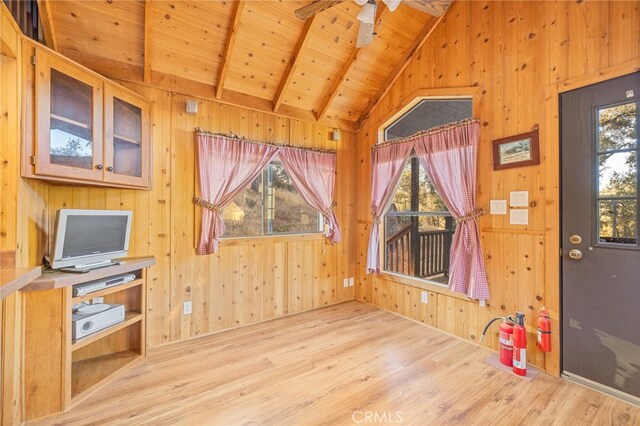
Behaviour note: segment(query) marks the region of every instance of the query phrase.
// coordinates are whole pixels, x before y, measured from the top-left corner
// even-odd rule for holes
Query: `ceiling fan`
[[[357,17],[360,22],[356,46],[361,47],[370,44],[375,33],[374,29],[377,5],[376,0],[354,0],[358,5],[362,6],[361,10]],[[445,12],[452,0],[405,0],[406,4],[416,9],[435,16],[440,16]],[[345,0],[317,0],[309,4],[298,9],[294,13],[297,18],[304,20],[334,6],[343,2]],[[381,0],[391,12],[396,10],[402,0]]]

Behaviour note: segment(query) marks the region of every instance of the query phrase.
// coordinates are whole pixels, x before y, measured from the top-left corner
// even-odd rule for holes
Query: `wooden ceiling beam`
[[[297,69],[300,53],[305,47],[309,39],[310,32],[317,15],[314,15],[306,21],[293,53],[277,89],[273,102],[275,112],[278,112],[283,100],[285,92],[288,88]]]
[[[409,0],[406,4],[415,9],[428,14],[434,16],[438,17],[442,15],[447,11],[451,4],[453,0]]]
[[[53,14],[51,8],[51,4],[49,0],[37,0],[38,9],[45,39],[46,46],[52,49],[57,51],[57,41],[55,32],[55,28],[53,20]]]
[[[217,82],[216,94],[216,98],[220,100],[224,88],[224,84],[231,60],[232,54],[240,24],[240,18],[245,4],[245,0],[238,0],[236,3],[231,27],[227,39]]]
[[[153,4],[153,0],[146,0],[144,4],[144,34],[143,73],[143,79],[145,83],[149,83],[151,80],[151,32],[152,22]]]
[[[321,120],[326,114],[338,93],[341,86],[353,68],[364,47],[356,47],[354,49],[342,68],[337,78],[334,82],[323,104],[316,115],[316,120]],[[389,9],[381,2],[378,3],[375,22],[378,24],[383,15]]]
[[[445,16],[446,13],[436,18],[431,26],[426,25],[419,34],[415,37],[414,41],[397,64],[377,93],[370,99],[362,115],[356,122],[356,128],[360,128],[372,112],[398,79],[402,73],[419,51],[429,37]]]

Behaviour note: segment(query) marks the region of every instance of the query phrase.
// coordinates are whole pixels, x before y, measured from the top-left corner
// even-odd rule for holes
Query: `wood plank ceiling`
[[[293,12],[311,1],[275,0],[264,1],[106,0],[40,0],[48,45],[68,57],[111,78],[147,83],[257,109],[282,113],[301,118],[340,123],[352,128],[367,115],[441,18],[416,10],[403,2],[392,14],[379,0],[375,36],[371,44],[362,48],[356,48],[359,6],[353,1],[347,0],[304,21],[298,20]]]

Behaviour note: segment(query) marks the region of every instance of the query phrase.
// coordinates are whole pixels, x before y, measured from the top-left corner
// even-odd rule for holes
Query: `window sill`
[[[381,272],[378,276],[383,279],[394,282],[418,288],[462,300],[471,301],[466,295],[450,291],[446,285],[433,282],[424,279],[386,272]]]
[[[246,245],[271,243],[273,244],[278,243],[291,242],[314,241],[323,240],[326,238],[324,232],[318,233],[297,234],[281,235],[277,235],[253,237],[223,238],[220,245],[221,247],[230,246],[241,246]]]

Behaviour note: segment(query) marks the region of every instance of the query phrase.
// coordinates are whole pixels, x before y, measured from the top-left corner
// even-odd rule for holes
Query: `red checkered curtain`
[[[334,194],[336,167],[336,153],[320,152],[296,148],[284,147],[279,150],[278,156],[294,186],[298,192],[313,209],[323,215],[327,224],[326,237],[334,243],[340,242],[341,237],[337,219],[334,209],[335,205]]]
[[[477,149],[480,128],[477,119],[440,127],[418,136],[415,141],[414,149],[436,190],[449,210],[455,217],[457,225],[453,238],[450,255],[450,268],[449,289],[466,294],[471,298],[484,300],[490,298],[478,227],[476,219],[485,212],[476,207],[476,175]]]
[[[381,146],[373,146],[371,152],[371,205],[372,221],[367,254],[367,273],[379,273],[381,269],[380,248],[380,227],[384,215],[388,209],[402,176],[402,173],[413,146],[411,142],[399,142]]]
[[[200,239],[197,248],[197,254],[211,254],[216,252],[225,228],[222,218],[222,210],[236,195],[250,184],[262,171],[268,164],[279,149],[270,145],[250,142],[239,139],[200,132],[196,134],[199,170],[199,181],[201,196],[194,199],[195,203],[203,207]]]

